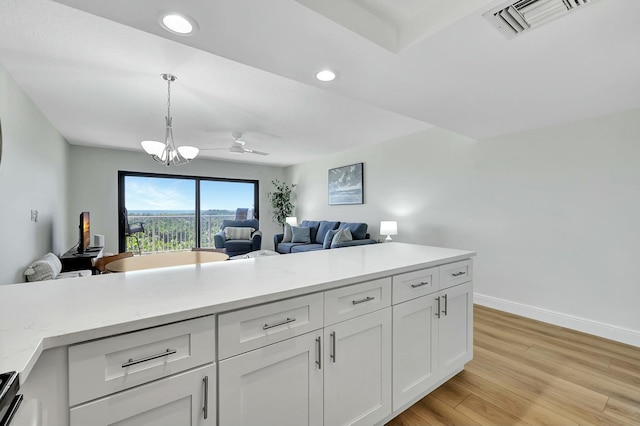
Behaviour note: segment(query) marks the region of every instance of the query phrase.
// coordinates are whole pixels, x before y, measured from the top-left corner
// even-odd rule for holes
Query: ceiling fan
[[[234,139],[230,147],[211,148],[205,148],[200,150],[227,150],[232,153],[242,154],[247,153],[261,155],[269,155],[269,153],[261,151],[250,149],[245,147],[246,142],[240,139],[243,135],[239,133],[232,133],[233,140]]]

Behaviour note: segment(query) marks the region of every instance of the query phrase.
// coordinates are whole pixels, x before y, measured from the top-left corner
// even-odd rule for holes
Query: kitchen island
[[[164,417],[168,425],[184,423],[232,425],[237,418],[250,419],[252,415],[265,420],[287,411],[288,424],[295,424],[300,417],[308,420],[301,424],[377,424],[391,418],[463,368],[472,352],[472,251],[396,243],[387,243],[314,252],[96,276],[88,278],[0,286],[0,299],[7,302],[0,315],[0,371],[18,371],[25,396],[41,400],[45,425],[82,425],[90,417],[92,424],[110,424],[112,412],[130,413],[130,418],[140,415],[131,411],[136,407],[150,407],[143,412],[152,413],[162,398],[168,399],[163,407],[176,418]],[[341,392],[371,376],[371,384],[362,388],[361,406],[352,401],[341,411]],[[281,396],[274,389],[301,400],[281,408]],[[350,376],[354,362],[376,372]],[[277,383],[258,380],[285,366]],[[166,388],[186,389],[187,395],[167,395]],[[239,399],[259,404],[238,406]],[[425,357],[405,356],[427,351]],[[418,339],[414,332],[429,331]],[[327,404],[336,404],[337,409],[327,410]],[[348,412],[360,406],[362,413]],[[409,382],[395,383],[406,376]],[[248,378],[255,386],[245,387]],[[417,365],[424,371],[410,371]],[[366,357],[357,351],[370,351]],[[266,384],[274,386],[265,393]]]

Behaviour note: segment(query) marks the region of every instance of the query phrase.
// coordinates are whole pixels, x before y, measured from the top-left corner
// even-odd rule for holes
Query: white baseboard
[[[623,343],[640,347],[640,332],[603,323],[535,307],[497,298],[476,293],[474,293],[474,303],[499,310],[563,327],[594,335]]]

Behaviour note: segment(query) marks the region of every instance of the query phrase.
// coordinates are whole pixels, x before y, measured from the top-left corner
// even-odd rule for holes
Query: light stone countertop
[[[269,256],[223,262],[101,275],[91,277],[17,284],[0,286],[0,372],[15,371],[20,372],[20,382],[24,383],[43,350],[182,320],[325,290],[368,280],[470,258],[476,252],[393,242],[278,256]]]

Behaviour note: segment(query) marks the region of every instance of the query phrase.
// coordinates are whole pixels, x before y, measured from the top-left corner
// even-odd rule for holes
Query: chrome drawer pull
[[[335,332],[331,332],[330,334],[332,346],[331,347],[330,357],[335,364],[336,360],[336,334]]]
[[[263,329],[264,330],[265,330],[276,327],[296,321],[296,319],[294,318],[285,318],[287,319],[271,324],[264,324]]]
[[[445,294],[441,297],[444,299],[444,310],[443,312],[446,317],[447,315],[447,294]]]
[[[124,368],[137,364],[149,361],[155,359],[178,353],[176,349],[167,349],[166,351],[159,354],[152,355],[142,358],[135,360],[132,358],[129,359],[129,361],[122,364],[122,368]]]
[[[353,305],[355,305],[371,301],[375,299],[375,297],[369,296],[367,296],[367,297],[363,299],[357,300],[352,301]]]
[[[204,393],[204,398],[203,415],[204,419],[208,419],[208,390],[209,386],[208,380],[208,376],[203,377]]]
[[[421,282],[418,284],[411,284],[412,289],[413,288],[417,288],[422,286],[427,285],[429,284],[428,280],[427,282]]]
[[[318,367],[318,369],[322,369],[321,362],[322,355],[321,344],[321,337],[317,337],[316,339],[317,351],[316,356],[317,358],[316,363]]]
[[[465,273],[466,272],[462,271],[457,273],[454,273],[450,274],[454,277],[461,276],[459,275],[464,275]]]

